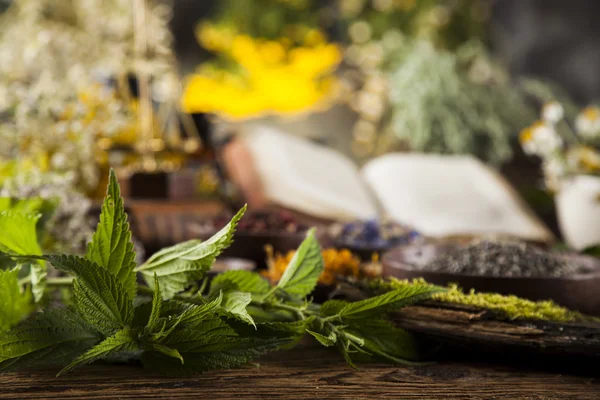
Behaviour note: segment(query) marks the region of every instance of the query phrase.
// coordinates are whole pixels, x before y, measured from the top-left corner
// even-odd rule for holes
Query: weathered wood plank
[[[136,366],[91,365],[61,378],[54,378],[55,370],[2,374],[0,378],[0,399],[122,399],[129,398],[146,399],[150,398],[251,399],[371,399],[375,398],[428,399],[596,399],[600,398],[600,378],[543,372],[484,364],[441,363],[414,367],[379,365],[363,366],[359,372],[349,368],[335,352],[311,346],[280,353],[274,353],[263,358],[260,368],[243,368],[210,373],[190,378],[165,378],[149,374]]]
[[[571,356],[591,358],[600,358],[600,324],[587,322],[563,323],[533,320],[512,320],[500,319],[494,312],[452,304],[429,301],[418,305],[403,308],[395,314],[394,318],[400,326],[412,332],[416,332],[442,342],[467,346],[473,351],[480,349],[494,350],[504,352],[529,352],[534,355],[551,356]]]

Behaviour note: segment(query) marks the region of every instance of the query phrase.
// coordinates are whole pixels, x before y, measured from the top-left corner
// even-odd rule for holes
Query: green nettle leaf
[[[76,358],[60,371],[57,375],[57,377],[63,375],[80,366],[91,363],[97,360],[102,359],[120,352],[132,352],[140,349],[135,337],[136,333],[129,328],[126,328],[116,333],[112,336],[104,340]]]
[[[326,317],[336,315],[345,307],[350,303],[346,301],[341,300],[337,300],[329,300],[322,304],[320,308],[320,312],[321,316]]]
[[[212,280],[209,295],[216,293],[220,290],[224,291],[233,290],[254,294],[261,295],[268,293],[271,287],[268,281],[263,278],[257,273],[243,270],[231,270],[218,275]]]
[[[192,240],[161,250],[149,258],[146,262],[135,270],[142,273],[148,285],[152,288],[154,284],[153,277],[156,273],[161,286],[164,299],[170,299],[176,294],[182,291],[196,281],[200,280],[213,264],[218,255],[233,242],[233,236],[237,224],[246,210],[245,205],[225,227],[205,242],[198,240]]]
[[[443,289],[434,287],[424,287],[414,286],[392,291],[375,297],[356,302],[349,303],[336,314],[344,320],[369,318],[378,316],[390,311],[413,304],[417,302],[425,300],[431,297],[432,295],[443,291]]]
[[[174,349],[158,344],[150,344],[145,347],[145,351],[152,353],[157,353],[179,360],[184,365],[184,360],[178,350]]]
[[[364,348],[379,357],[396,363],[407,364],[413,364],[410,360],[414,361],[419,359],[418,348],[414,337],[402,329],[396,327],[388,321],[382,320],[359,320],[357,323],[345,328],[345,332],[364,339]]]
[[[32,311],[31,298],[31,293],[28,291],[22,292],[18,280],[18,269],[4,271],[0,269],[0,332],[4,332],[17,323]]]
[[[0,213],[0,250],[19,255],[41,255],[42,251],[37,241],[37,237],[36,226],[41,214],[27,214],[11,211],[4,211]]]
[[[202,324],[204,320],[214,318],[221,309],[221,304],[223,299],[222,292],[211,301],[201,305],[188,304],[178,301],[167,301],[162,303],[159,317],[154,324],[150,324],[152,311],[150,302],[136,308],[135,315],[132,325],[135,327],[145,327],[145,331],[154,343],[160,343],[177,329],[192,328],[199,324]]]
[[[184,361],[183,363],[171,356],[158,351],[143,351],[142,362],[145,367],[163,374],[174,376],[186,375],[218,369],[233,368],[249,362],[268,351],[276,349],[285,344],[289,343],[290,339],[288,335],[268,337],[238,337],[233,329],[219,319],[205,321],[195,329],[186,329],[178,332],[171,337],[167,347],[171,349],[177,349]]]
[[[109,271],[95,263],[77,256],[47,256],[46,259],[59,270],[73,274],[77,277],[73,282],[73,286],[76,308],[85,320],[97,329],[106,335],[111,335],[116,331],[122,329],[133,320],[133,306],[132,301],[121,281]]]
[[[153,297],[151,312],[148,320],[147,327],[148,331],[153,331],[156,327],[159,322],[159,319],[161,315],[161,311],[163,302],[162,297],[160,290],[160,287],[157,276],[155,274],[155,291]]]
[[[75,357],[98,342],[100,338],[97,332],[83,321],[80,317],[68,309],[53,309],[34,315],[6,333],[0,335],[0,371],[4,371],[51,365],[60,365],[69,362]]]
[[[30,255],[41,256],[42,252],[37,237],[37,224],[42,214],[32,213],[23,213],[13,210],[0,212],[0,250],[11,254],[22,255]],[[46,282],[47,269],[44,261],[40,260],[30,261],[31,267],[31,277],[32,291],[36,302],[40,300],[43,296]]]
[[[307,329],[306,328],[306,332],[313,336],[318,341],[323,345],[327,347],[335,345],[337,340],[337,336],[335,332],[332,331],[328,336],[325,336],[320,333]]]
[[[110,271],[122,284],[131,299],[136,296],[136,275],[134,271],[135,265],[135,254],[130,232],[128,220],[120,193],[119,185],[115,173],[111,169],[108,188],[102,207],[99,223],[86,252],[85,258]]]
[[[321,248],[315,236],[315,229],[310,229],[306,238],[297,250],[278,283],[276,287],[294,296],[302,297],[306,296],[313,291],[324,268],[324,263],[321,252]]]
[[[246,309],[246,307],[252,302],[252,297],[251,293],[234,291],[235,292],[226,292],[223,296],[223,300],[221,307],[226,313],[247,323],[254,326],[256,328],[255,322]]]

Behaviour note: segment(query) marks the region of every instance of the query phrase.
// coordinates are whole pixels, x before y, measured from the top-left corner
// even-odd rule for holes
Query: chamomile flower
[[[545,103],[542,109],[542,120],[550,124],[554,125],[561,121],[564,117],[564,109],[562,105],[555,101]]]
[[[567,166],[563,158],[558,156],[554,156],[547,159],[545,159],[542,165],[543,170],[545,179],[545,184],[547,188],[553,191],[558,191],[561,182],[567,172]]]
[[[577,117],[575,122],[575,126],[577,131],[583,138],[587,139],[591,139],[596,138],[600,136],[600,108],[593,106],[591,106],[584,109]]]
[[[571,149],[567,152],[567,162],[570,168],[574,170],[588,172],[596,172],[600,171],[600,153],[595,149],[589,146],[578,146]]]
[[[554,153],[562,147],[563,141],[556,131],[553,126],[543,121],[538,121],[531,126],[523,130],[520,134],[520,141],[524,151],[526,154],[535,155],[542,157],[546,157]]]

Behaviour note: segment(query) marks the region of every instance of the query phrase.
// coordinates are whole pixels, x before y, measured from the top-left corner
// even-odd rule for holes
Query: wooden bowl
[[[493,292],[507,295],[511,294],[524,298],[537,301],[544,300],[552,300],[569,309],[592,315],[600,315],[600,297],[598,293],[600,286],[600,260],[593,257],[574,254],[565,254],[569,259],[583,265],[585,272],[567,277],[504,277],[469,275],[421,270],[419,267],[446,253],[459,247],[459,245],[448,243],[425,243],[398,247],[385,254],[382,259],[383,275],[404,279],[422,278],[431,283],[445,286],[451,283],[455,283],[465,290],[474,289],[481,292]]]

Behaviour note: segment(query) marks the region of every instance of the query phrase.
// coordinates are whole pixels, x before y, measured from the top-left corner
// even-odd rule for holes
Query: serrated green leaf
[[[255,322],[246,309],[246,307],[252,302],[252,297],[251,293],[234,291],[235,292],[228,292],[223,295],[223,300],[221,307],[227,314],[239,319],[251,325],[252,325],[256,328]]]
[[[336,315],[345,307],[350,303],[346,301],[334,299],[327,301],[321,305],[320,312],[320,316],[326,317]]]
[[[220,294],[208,303],[200,305],[188,305],[184,311],[180,315],[180,323],[186,326],[194,326],[203,322],[207,318],[217,314],[221,306],[223,299],[222,293],[218,293]]]
[[[195,352],[181,353],[185,363],[183,364],[171,357],[155,352],[145,351],[142,356],[142,362],[144,367],[168,376],[183,376],[190,375],[212,370],[231,368],[245,364],[255,359],[266,352],[276,349],[280,346],[288,342],[288,339],[276,338],[233,338],[229,341],[228,348],[217,351],[199,351]]]
[[[413,364],[419,357],[417,343],[412,335],[400,328],[397,328],[388,321],[382,320],[372,320],[368,319],[358,321],[354,324],[345,328],[346,332],[358,337],[362,337],[364,341],[364,346],[367,350],[381,358],[401,364]]]
[[[86,252],[85,258],[110,271],[122,284],[130,298],[135,298],[137,287],[136,283],[135,264],[135,253],[127,216],[120,193],[120,188],[115,173],[111,169],[109,177],[109,183],[106,195],[103,203],[99,222]]]
[[[33,310],[31,302],[31,293],[28,291],[22,292],[18,280],[18,269],[4,271],[0,269],[0,332],[6,331],[20,321]]]
[[[292,259],[283,274],[276,287],[282,290],[289,294],[300,297],[306,296],[313,291],[324,268],[324,262],[321,252],[321,248],[315,236],[315,229],[310,229],[306,238],[295,253]]]
[[[155,274],[155,291],[153,295],[152,307],[148,322],[146,327],[150,332],[156,329],[161,314],[162,304],[163,303],[162,296],[160,291],[160,287],[157,276]]]
[[[76,279],[72,282],[76,307],[86,321],[103,333],[108,336],[130,324],[133,318],[133,303],[121,281],[109,271],[93,262],[77,256],[45,256],[47,260],[58,269],[75,275]]]
[[[34,315],[9,331],[0,336],[0,371],[4,371],[51,365],[58,365],[70,362],[75,357],[96,343],[100,339],[98,333],[83,321],[79,316],[67,309],[55,309]]]
[[[343,319],[357,319],[374,317],[399,308],[404,307],[429,298],[434,294],[444,291],[442,289],[431,287],[422,287],[414,286],[392,291],[381,295],[360,301],[347,304],[344,308],[339,311],[337,315]]]
[[[37,240],[36,224],[41,216],[40,214],[26,214],[13,211],[4,211],[0,213],[0,250],[19,255],[41,255],[42,253]]]
[[[32,213],[27,214],[12,210],[0,212],[0,250],[11,254],[22,255],[30,255],[41,256],[42,252],[37,237],[37,230],[36,226],[42,214]],[[37,303],[43,296],[46,284],[47,269],[44,260],[36,260],[30,262],[31,268],[31,276],[32,290],[34,299]]]
[[[253,294],[266,294],[271,289],[269,282],[263,278],[258,273],[242,270],[231,270],[218,275],[213,279],[211,283],[209,295],[216,293],[220,290],[224,292],[232,290],[236,290],[242,292],[247,292]]]
[[[78,367],[121,352],[129,352],[138,350],[139,348],[135,338],[135,332],[128,328],[116,332],[113,336],[107,338],[76,358],[60,371],[57,375],[57,377],[61,376]]]
[[[159,353],[166,356],[176,359],[180,360],[181,364],[184,364],[184,360],[178,350],[174,349],[158,344],[151,344],[146,347],[145,346],[145,350],[151,353]]]
[[[337,335],[333,331],[327,336],[325,336],[320,333],[307,329],[305,330],[316,339],[323,345],[327,347],[329,347],[335,345],[337,340]]]
[[[205,242],[198,240],[191,240],[162,250],[154,254],[142,265],[135,270],[142,273],[148,285],[152,288],[154,284],[153,277],[156,272],[162,289],[164,299],[170,299],[176,294],[182,291],[196,281],[200,280],[213,264],[218,255],[233,242],[233,236],[237,224],[246,210],[245,205],[225,227]]]
[[[194,329],[200,325],[202,325],[205,320],[209,320],[217,317],[223,298],[221,292],[215,299],[202,305],[187,304],[176,301],[170,301],[164,302],[161,308],[161,314],[155,325],[154,330],[149,332],[154,343],[163,343],[165,339],[176,331],[184,329]],[[143,315],[138,315],[138,321],[143,320]]]
[[[192,327],[184,323],[180,323],[176,329],[162,340],[159,344],[178,350],[181,353],[199,352],[218,351],[229,348],[232,342],[237,337],[237,333],[226,323],[217,316],[213,316],[204,318],[200,323],[195,323]]]

